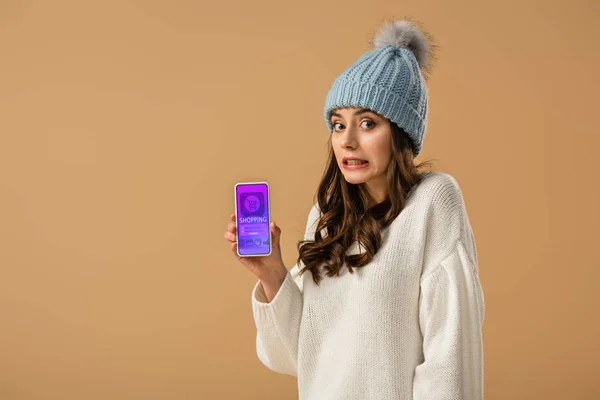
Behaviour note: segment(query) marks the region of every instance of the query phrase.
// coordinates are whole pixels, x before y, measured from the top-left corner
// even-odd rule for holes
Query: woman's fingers
[[[235,233],[236,229],[235,223],[231,222],[227,225],[227,231],[233,233]]]
[[[226,231],[224,234],[224,238],[232,242],[232,246],[236,245],[237,238],[236,235],[236,225],[234,221],[235,221],[235,214],[230,214],[230,218],[232,222],[229,222],[227,226]],[[233,250],[236,247],[232,247]]]
[[[236,257],[237,259],[241,261],[242,259],[242,257],[237,254],[237,248],[236,250],[237,244],[238,243],[232,242],[231,245],[231,249],[233,253]]]
[[[235,242],[236,242],[236,235],[230,232],[226,232],[224,235],[224,238],[230,241]]]

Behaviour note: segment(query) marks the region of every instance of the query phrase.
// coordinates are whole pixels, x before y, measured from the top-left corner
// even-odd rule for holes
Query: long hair
[[[345,264],[351,274],[354,268],[362,267],[370,262],[379,249],[382,241],[381,230],[391,224],[405,206],[407,197],[414,186],[422,181],[424,173],[423,168],[431,165],[431,160],[415,165],[414,148],[412,141],[402,128],[390,121],[392,142],[392,154],[386,175],[388,194],[386,199],[371,206],[374,202],[365,183],[351,184],[346,181],[336,161],[333,148],[330,144],[327,163],[316,193],[318,204],[321,214],[316,226],[314,240],[300,240],[297,245],[299,253],[297,262],[302,261],[304,265],[299,274],[309,269],[313,276],[313,281],[318,285],[321,279],[321,266],[328,277],[339,276],[340,269]],[[346,252],[356,239],[367,252],[347,255]],[[327,235],[322,237],[321,232],[325,228]]]

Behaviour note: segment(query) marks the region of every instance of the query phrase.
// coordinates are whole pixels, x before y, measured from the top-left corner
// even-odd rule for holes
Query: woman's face
[[[380,201],[384,198],[386,185],[385,177],[392,153],[391,130],[390,121],[385,117],[365,108],[357,107],[345,107],[333,110],[331,118],[333,129],[331,140],[337,163],[345,178],[349,183],[356,184],[366,182],[371,194],[376,200]],[[349,165],[344,158],[356,158],[367,162],[360,165]]]

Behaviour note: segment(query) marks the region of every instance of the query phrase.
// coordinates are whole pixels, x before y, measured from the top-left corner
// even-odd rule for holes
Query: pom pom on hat
[[[437,46],[434,42],[433,37],[410,18],[406,17],[405,19],[394,21],[388,21],[379,31],[371,42],[372,48],[379,49],[389,45],[410,50],[414,55],[421,70],[428,75],[431,69],[433,63],[436,59],[435,52]]]

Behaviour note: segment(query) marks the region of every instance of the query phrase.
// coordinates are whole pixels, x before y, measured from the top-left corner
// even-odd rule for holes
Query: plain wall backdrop
[[[250,299],[256,277],[235,259],[223,235],[233,209],[233,187],[236,182],[264,180],[271,184],[272,218],[282,227],[282,251],[287,268],[294,266],[307,217],[326,160],[328,132],[322,114],[326,94],[334,79],[368,48],[368,40],[385,19],[413,16],[433,35],[440,47],[429,83],[429,123],[419,161],[434,159],[434,169],[452,174],[462,188],[476,240],[486,307],[484,326],[485,399],[600,399],[600,302],[598,118],[600,3],[591,0],[567,1],[301,1],[4,1],[0,2],[0,399],[297,399],[296,378],[272,372],[260,363],[255,352],[255,331]]]

